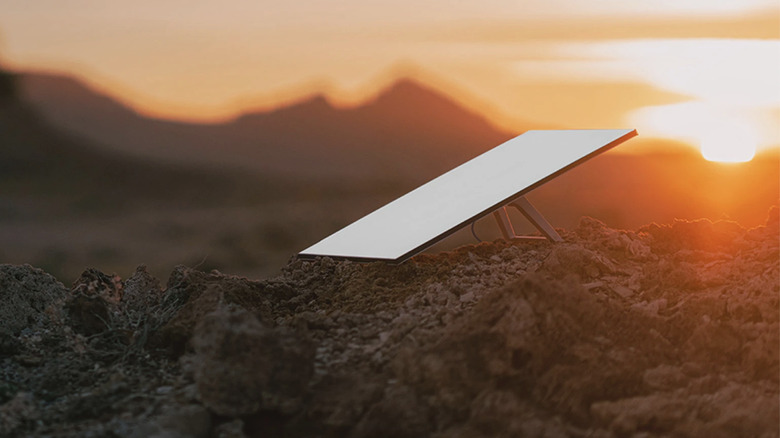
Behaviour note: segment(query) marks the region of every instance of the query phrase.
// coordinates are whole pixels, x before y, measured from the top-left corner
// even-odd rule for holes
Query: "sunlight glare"
[[[702,156],[709,161],[728,162],[746,162],[751,160],[755,156],[756,148],[755,133],[745,123],[731,122],[714,126],[708,131],[701,134],[700,144]]]
[[[633,40],[553,44],[549,49],[556,57],[549,59],[524,60],[514,65],[519,74],[553,75],[562,79],[576,77],[582,80],[635,80],[650,84],[664,90],[725,105],[745,107],[776,107],[780,102],[780,57],[780,40],[697,39],[639,39]]]
[[[690,101],[676,104],[645,107],[632,112],[628,117],[642,133],[683,141],[699,147],[705,158],[718,161],[746,161],[751,159],[758,150],[778,146],[777,118],[772,116],[780,107],[780,59],[780,40],[736,39],[710,39],[644,39],[596,42],[563,43],[551,48],[554,58],[525,60],[516,64],[516,73],[553,75],[557,78],[578,77],[582,81],[631,80],[647,84],[663,91],[690,97]]]
[[[687,102],[678,104],[645,107],[631,113],[628,120],[648,136],[673,138],[699,146],[704,158],[711,161],[734,162],[742,162],[751,160],[755,154],[763,133],[759,126],[753,121],[754,117],[747,116],[701,102]]]

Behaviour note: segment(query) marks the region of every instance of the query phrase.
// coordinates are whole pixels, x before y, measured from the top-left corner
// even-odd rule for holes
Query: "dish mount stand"
[[[518,239],[529,240],[541,240],[546,239],[553,242],[563,242],[561,237],[550,224],[532,204],[524,197],[521,197],[505,206],[500,208],[492,213],[503,235],[506,240]],[[520,211],[527,220],[539,230],[542,236],[521,236],[516,234],[509,217],[507,210],[509,206],[513,207]]]

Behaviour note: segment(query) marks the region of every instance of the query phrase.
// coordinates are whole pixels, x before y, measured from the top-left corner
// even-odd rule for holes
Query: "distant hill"
[[[191,143],[198,140],[202,130],[200,126],[150,119],[142,116],[113,98],[96,90],[81,79],[71,76],[55,74],[21,73],[18,80],[20,99],[33,108],[53,126],[86,140],[100,148],[122,152],[131,155],[176,162],[188,161],[188,150],[197,150],[197,144]]]
[[[246,114],[230,122],[214,125],[187,124],[142,117],[114,100],[95,91],[76,79],[53,75],[25,74],[21,76],[22,97],[55,124],[99,145],[101,151],[112,151],[180,164],[219,165],[226,169],[245,169],[264,177],[263,190],[289,197],[293,184],[317,198],[325,191],[361,190],[373,200],[370,204],[376,207],[511,137],[492,126],[487,120],[438,92],[409,79],[398,81],[362,104],[352,108],[335,108],[324,95],[313,96],[273,110]],[[730,165],[708,162],[684,145],[640,138],[620,147],[624,149],[667,151],[634,155],[606,154],[539,188],[530,195],[559,226],[570,227],[583,214],[599,217],[615,227],[634,227],[652,221],[669,221],[675,218],[732,218],[748,225],[762,223],[767,207],[778,202],[778,179],[780,163],[776,153],[762,153],[749,163]],[[244,178],[226,193],[251,191],[257,183]],[[211,187],[184,177],[200,190],[209,191]]]
[[[4,102],[9,101],[16,98],[17,89],[16,82],[16,77],[10,73],[0,70],[0,102]]]
[[[265,275],[279,268],[293,254],[424,182],[510,137],[494,128],[484,119],[436,91],[409,80],[400,81],[355,108],[336,108],[323,96],[313,96],[271,111],[252,113],[219,125],[184,124],[144,117],[71,77],[28,74],[14,80],[8,75],[0,109],[0,262],[35,264],[65,275],[76,275],[86,266],[97,266],[107,270],[126,271],[143,262],[161,274],[177,263],[208,266],[246,275]],[[734,219],[749,227],[763,223],[769,206],[779,202],[780,156],[763,153],[747,164],[729,165],[708,162],[692,149],[678,145],[642,147],[648,140],[641,137],[624,145],[620,149],[668,151],[630,155],[607,153],[559,177],[530,193],[529,198],[554,226],[572,229],[583,215],[593,216],[616,228],[633,228],[653,221],[667,223],[676,218]],[[475,223],[478,235],[488,240],[499,236],[494,222],[488,217]],[[441,243],[445,248],[475,241],[467,227]],[[516,214],[513,220],[519,232],[534,231]],[[21,100],[17,99],[14,84],[21,85]]]
[[[435,90],[409,79],[400,80],[362,104],[352,108],[336,108],[323,96],[315,96],[269,111],[246,114],[230,122],[212,125],[191,124],[143,117],[111,97],[97,91],[76,78],[49,74],[30,73],[21,75],[22,98],[34,107],[53,124],[109,149],[171,162],[208,164],[247,168],[268,174],[308,179],[408,179],[420,182],[446,170],[510,138],[511,134],[502,132],[482,117]]]
[[[22,205],[32,203],[62,204],[66,209],[77,205],[84,209],[119,209],[126,205],[157,203],[185,204],[202,203],[221,203],[227,194],[252,192],[252,186],[240,192],[237,187],[258,179],[245,174],[236,175],[213,169],[205,169],[143,159],[137,156],[95,146],[85,139],[54,127],[27,104],[18,100],[10,90],[0,102],[0,197],[0,201],[23,200]]]

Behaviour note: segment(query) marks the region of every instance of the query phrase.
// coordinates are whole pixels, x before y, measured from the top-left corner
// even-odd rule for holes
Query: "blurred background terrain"
[[[126,275],[143,262],[157,276],[164,276],[176,263],[254,277],[272,275],[295,253],[407,191],[527,129],[572,127],[528,123],[510,132],[435,87],[412,78],[400,78],[355,105],[335,105],[325,95],[315,94],[269,109],[218,122],[182,122],[143,115],[78,76],[14,70],[0,76],[0,263],[32,263],[68,283],[89,266]],[[612,227],[632,229],[647,223],[700,218],[735,220],[747,227],[763,223],[769,207],[779,201],[780,160],[776,149],[763,150],[747,163],[723,163],[704,160],[692,147],[666,140],[639,137],[537,189],[528,197],[556,227],[573,228],[584,214],[598,218]],[[490,217],[477,221],[476,232],[483,241],[499,237],[498,231]],[[461,231],[430,250],[436,251],[475,241],[468,231]],[[533,232],[520,217],[513,218],[522,232]]]
[[[528,129],[636,128],[640,136],[537,189],[528,197],[554,226],[572,229],[582,216],[592,216],[615,228],[633,229],[646,223],[701,218],[734,220],[747,227],[763,224],[770,206],[778,203],[780,154],[780,8],[775,0],[677,0],[652,4],[614,1],[490,0],[486,2],[395,1],[281,2],[146,0],[126,3],[96,1],[2,0],[0,32],[0,263],[32,263],[70,283],[86,266],[125,275],[144,262],[155,276],[165,276],[176,263],[260,278],[276,272],[294,254],[403,193]],[[429,250],[438,251],[475,241],[464,229]],[[500,237],[494,222],[484,217],[474,227],[483,241]],[[512,218],[521,232],[534,232],[520,216]]]

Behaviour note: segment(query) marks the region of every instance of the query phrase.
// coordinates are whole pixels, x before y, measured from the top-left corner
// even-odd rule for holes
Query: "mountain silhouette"
[[[9,73],[0,70],[0,103],[6,102],[17,98],[16,92],[17,94],[16,80],[15,76]]]
[[[0,108],[0,262],[32,262],[58,272],[76,274],[85,266],[103,266],[110,270],[127,270],[142,262],[164,270],[177,263],[201,264],[206,260],[210,267],[269,273],[281,267],[289,256],[432,178],[509,138],[480,116],[434,89],[411,80],[400,80],[359,105],[346,108],[335,106],[324,95],[314,95],[268,111],[250,112],[228,122],[212,125],[176,122],[145,117],[75,78],[55,75],[26,74],[5,78]],[[596,217],[615,227],[631,228],[654,221],[669,222],[676,218],[732,218],[750,226],[763,223],[768,206],[778,202],[778,154],[761,154],[749,163],[731,166],[708,162],[689,147],[673,144],[664,153],[604,154],[533,191],[528,197],[554,226],[572,229],[583,215]],[[495,224],[487,217],[476,222],[476,232],[485,239],[497,235]],[[641,142],[653,143],[644,150],[659,150],[659,142],[640,138],[620,147],[624,150],[642,150]],[[448,238],[447,245],[474,241],[467,228]],[[519,233],[535,231],[517,214],[513,220]]]
[[[87,210],[119,209],[129,205],[157,203],[180,204],[222,202],[226,193],[238,193],[237,186],[253,180],[246,175],[234,175],[222,171],[154,161],[91,144],[88,140],[53,126],[26,103],[18,99],[16,88],[10,80],[5,80],[3,97],[0,101],[0,172],[0,190],[6,200],[23,200],[15,205],[38,204],[43,205],[55,203],[71,209],[74,205]],[[93,109],[123,109],[109,100],[96,97],[88,101]],[[75,95],[80,97],[80,89],[76,87],[56,88],[62,93],[55,97],[68,101]],[[0,77],[12,77],[0,71]]]
[[[450,169],[511,137],[490,124],[487,120],[438,91],[410,79],[401,79],[355,107],[335,107],[324,95],[316,95],[267,111],[247,113],[233,120],[217,124],[182,123],[145,117],[74,78],[26,73],[20,77],[21,97],[43,114],[49,122],[96,146],[94,151],[118,153],[163,165],[222,169],[227,174],[240,169],[262,177],[267,191],[288,193],[292,183],[306,190],[384,189],[383,195],[377,198],[377,206]],[[777,180],[778,166],[777,153],[760,154],[752,162],[730,167],[704,161],[698,153],[678,143],[640,138],[620,149],[642,151],[642,144],[649,144],[645,151],[661,150],[664,143],[670,153],[645,153],[634,155],[607,154],[552,181],[531,194],[555,222],[568,227],[582,214],[594,215],[619,227],[633,227],[652,221],[668,221],[676,217],[719,217],[723,215],[753,224],[778,197],[778,186],[764,182]],[[244,192],[256,183],[242,179],[233,191]],[[191,185],[207,192],[211,187],[195,181]],[[701,191],[702,181],[706,181],[710,189]]]
[[[489,135],[491,130],[496,129],[482,117],[462,107],[451,99],[410,79],[401,79],[382,92],[372,101],[365,105],[365,110],[370,117],[385,121],[389,124],[415,127],[421,130],[436,128],[439,134],[448,133],[454,131],[453,127],[458,127],[459,134],[474,135]]]
[[[310,119],[318,119],[330,117],[337,111],[324,94],[317,94],[294,102],[283,105],[271,111],[257,112],[252,112],[244,114],[235,119],[231,124],[238,125],[250,125],[258,123],[264,123],[264,120],[275,120],[279,122],[283,120]]]
[[[186,147],[181,150],[177,150],[181,142],[199,139],[198,134],[188,135],[190,129],[197,130],[199,126],[166,121],[160,121],[144,117],[112,97],[94,88],[78,78],[67,75],[40,73],[20,73],[18,82],[20,99],[34,109],[52,126],[92,144],[101,149],[109,150],[135,156],[176,163],[187,162]]]
[[[268,111],[247,113],[233,120],[218,124],[185,123],[144,117],[116,100],[73,77],[28,72],[21,77],[22,98],[44,115],[52,124],[109,149],[170,162],[205,164],[247,168],[267,174],[309,178],[341,179],[346,176],[353,178],[426,180],[508,139],[511,135],[499,130],[482,117],[439,92],[410,79],[399,80],[362,104],[348,108],[334,107],[324,95],[317,95]]]

